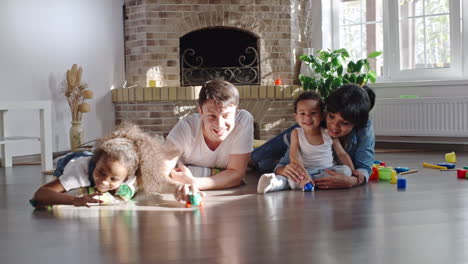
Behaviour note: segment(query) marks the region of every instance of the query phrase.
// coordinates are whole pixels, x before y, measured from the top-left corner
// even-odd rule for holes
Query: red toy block
[[[372,167],[372,173],[369,179],[370,180],[379,180],[378,168],[374,167]]]
[[[468,172],[468,170],[460,169],[458,169],[457,172],[457,178],[462,179],[464,179],[466,176]]]

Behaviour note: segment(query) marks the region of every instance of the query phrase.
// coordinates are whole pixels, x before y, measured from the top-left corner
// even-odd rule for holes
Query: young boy
[[[165,148],[167,152],[167,159],[177,165],[170,173],[172,178],[184,184],[180,187],[176,196],[177,200],[186,200],[190,188],[204,190],[229,188],[240,185],[245,174],[250,153],[253,149],[253,116],[245,110],[239,110],[239,93],[235,86],[226,81],[218,80],[213,80],[205,83],[200,90],[198,102],[198,113],[192,114],[180,120],[170,132],[166,139]],[[205,177],[194,177],[187,165],[202,167],[223,169],[219,173]]]
[[[354,167],[350,158],[341,145],[339,139],[330,137],[328,130],[321,127],[323,116],[323,103],[320,95],[312,91],[308,91],[302,93],[294,102],[295,119],[299,127],[294,129],[291,134],[290,159],[291,166],[297,167],[306,176],[301,178],[301,182],[295,182],[280,174],[279,170],[276,174],[271,173],[262,175],[259,181],[257,189],[258,193],[265,193],[279,190],[304,188],[304,185],[314,180],[328,176],[326,169],[339,172],[350,177]],[[343,165],[334,165],[332,148],[334,150]]]

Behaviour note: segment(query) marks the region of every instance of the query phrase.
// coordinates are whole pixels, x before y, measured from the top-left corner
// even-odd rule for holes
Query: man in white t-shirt
[[[250,153],[253,149],[253,117],[247,110],[238,110],[239,100],[239,93],[235,86],[226,81],[218,80],[213,80],[205,83],[199,92],[198,107],[199,113],[192,114],[180,120],[170,132],[166,139],[165,148],[168,154],[168,159],[175,163],[178,159],[177,166],[169,173],[174,180],[184,183],[176,193],[176,199],[185,201],[190,188],[194,191],[201,190],[223,189],[238,186],[242,183],[249,159]],[[218,173],[213,175],[203,175],[208,177],[198,177],[186,166],[193,166],[207,168],[216,168],[222,170]]]

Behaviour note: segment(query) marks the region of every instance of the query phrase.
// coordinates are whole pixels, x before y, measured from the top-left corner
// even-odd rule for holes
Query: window
[[[380,80],[418,80],[441,79],[456,79],[464,77],[463,62],[461,22],[461,9],[460,0],[333,0],[329,6],[324,5],[324,12],[330,11],[329,20],[322,23],[331,25],[331,45],[332,49],[343,48],[348,49],[353,60],[363,58],[373,51],[384,51],[383,55],[373,61],[371,67],[376,70]],[[323,19],[328,19],[325,14]]]

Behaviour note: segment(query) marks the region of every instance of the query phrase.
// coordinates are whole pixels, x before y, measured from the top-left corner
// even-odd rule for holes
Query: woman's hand
[[[327,173],[331,175],[320,179],[316,179],[315,182],[315,186],[320,189],[346,189],[358,185],[358,178],[356,177],[350,177],[331,170],[326,170]]]
[[[359,186],[360,185],[363,184],[365,180],[365,176],[364,175],[361,171],[357,170],[355,170],[352,172],[352,176],[353,176],[357,177],[358,181]]]
[[[206,196],[206,193],[199,191],[197,186],[195,185],[197,184],[182,184],[176,190],[174,194],[175,199],[178,201],[183,201],[185,202],[189,200],[188,194],[189,195],[190,194],[194,195],[198,193],[203,197]]]
[[[92,194],[80,197],[74,197],[72,201],[72,204],[75,206],[83,206],[90,207],[89,203],[90,204],[99,204],[103,202],[101,200],[93,198],[94,197],[99,194],[95,193],[93,194]]]
[[[194,184],[196,181],[195,177],[194,177],[189,169],[183,164],[179,162],[178,161],[177,167],[172,170],[170,174],[171,178],[182,183],[189,184]]]
[[[307,170],[301,164],[294,162],[292,162],[287,165],[283,167],[280,167],[276,169],[275,174],[280,175],[287,177],[293,181],[295,182],[299,182],[304,179],[308,176]]]

